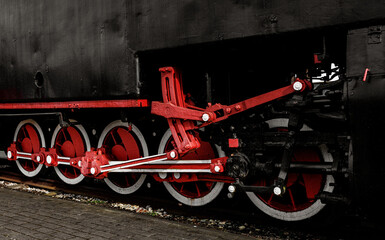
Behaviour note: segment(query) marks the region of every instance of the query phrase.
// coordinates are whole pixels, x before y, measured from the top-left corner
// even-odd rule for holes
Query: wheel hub
[[[121,161],[127,160],[127,153],[123,146],[120,145],[116,145],[112,147],[111,152],[113,156],[114,156],[116,160]]]
[[[62,146],[62,151],[64,156],[71,157],[75,157],[75,149],[74,144],[70,141],[68,140],[64,142]]]
[[[32,152],[33,149],[31,140],[28,138],[24,138],[21,143],[21,147],[23,152],[33,153]]]

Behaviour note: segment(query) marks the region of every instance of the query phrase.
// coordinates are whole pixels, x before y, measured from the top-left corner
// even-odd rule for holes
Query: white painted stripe
[[[138,166],[147,164],[147,162],[140,162],[142,163],[138,163],[127,166],[123,166],[110,169],[103,170],[102,168],[101,173],[114,170],[119,169],[125,168]],[[151,162],[157,162],[166,160],[168,158],[165,158],[161,159],[154,160]],[[102,166],[105,167],[109,167],[112,165],[105,165],[107,166]],[[113,165],[111,166],[113,166],[117,165],[115,164]]]
[[[172,173],[176,172],[183,173],[211,173],[210,169],[117,169],[119,170],[114,170],[110,172],[130,172],[149,173],[159,173],[157,172]]]
[[[31,153],[19,152],[17,150],[17,154],[24,155],[26,155],[31,156],[32,154]]]

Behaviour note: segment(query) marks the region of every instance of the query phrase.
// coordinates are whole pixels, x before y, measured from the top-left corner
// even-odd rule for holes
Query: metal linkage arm
[[[101,179],[107,177],[108,172],[127,172],[150,173],[212,173],[216,174],[223,173],[227,158],[227,157],[203,160],[184,160],[178,159],[178,153],[174,150],[161,154],[122,161],[111,161],[103,148],[98,149],[95,151],[87,151],[84,156],[73,158],[57,156],[55,148],[47,150],[42,147],[38,153],[29,153],[17,151],[15,142],[7,149],[7,154],[8,160],[16,160],[21,159],[30,160],[34,162],[48,166],[69,165],[79,169],[84,176]]]
[[[203,160],[178,160],[178,155],[175,150],[170,151],[166,153],[122,161],[109,161],[108,157],[105,153],[103,148],[93,151],[86,152],[86,156],[82,158],[81,165],[81,170],[82,174],[89,177],[100,178],[107,177],[108,172],[135,172],[148,173],[171,172],[192,172],[196,173],[200,172],[209,173],[222,173],[224,170],[224,166],[227,159],[226,157],[222,158]]]
[[[177,158],[177,153],[173,150],[167,153],[161,154],[145,157],[129,160],[124,161],[120,161],[116,163],[112,162],[110,163],[108,158],[103,149],[99,149],[96,151],[92,151],[86,152],[86,156],[82,158],[81,165],[81,171],[83,175],[91,177],[103,178],[106,177],[108,172],[124,168],[128,168],[147,164],[161,161],[173,159]]]
[[[7,152],[7,156],[8,160],[16,160],[21,159],[30,160],[37,163],[46,165],[47,166],[58,166],[59,164],[68,165],[70,165],[79,168],[78,163],[80,160],[81,162],[81,157],[73,158],[59,156],[56,152],[56,149],[51,148],[49,149],[41,148],[39,152],[37,153],[31,153],[21,152],[17,151],[16,147],[16,143],[12,143],[10,147],[8,147]]]
[[[218,122],[223,120],[229,117],[229,116],[237,114],[249,109],[253,108],[272,101],[283,97],[287,96],[296,92],[302,92],[306,90],[310,90],[312,86],[310,82],[301,79],[297,79],[294,83],[288,86],[284,87],[262,94],[228,106],[219,104],[216,104],[207,108],[204,112],[213,113],[220,111],[224,116],[217,117],[211,120],[211,122]],[[210,118],[209,120],[206,122],[210,122]]]
[[[184,102],[185,96],[183,92],[181,80],[181,74],[175,69],[171,67],[160,68],[162,84],[163,102],[152,102],[151,112],[156,115],[162,116],[167,118],[178,153],[182,154],[197,148],[200,146],[199,142],[194,136],[192,130],[206,126],[212,123],[222,121],[230,116],[283,97],[287,96],[296,92],[302,92],[306,90],[311,90],[312,86],[311,83],[305,80],[297,79],[293,84],[234,104],[229,106],[219,104],[211,105],[204,109],[193,108]],[[204,123],[198,126],[195,121],[203,121]]]

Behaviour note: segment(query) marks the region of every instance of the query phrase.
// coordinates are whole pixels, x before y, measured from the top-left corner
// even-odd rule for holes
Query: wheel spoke
[[[68,140],[66,132],[62,127],[61,131],[65,142],[66,141]]]
[[[118,143],[115,138],[114,135],[117,133],[115,131],[110,134],[110,135],[113,141],[114,145],[118,145]]]
[[[130,184],[126,173],[124,176],[125,177],[126,185],[126,186],[130,186]]]
[[[293,205],[293,210],[296,211],[297,209],[295,203],[295,199],[294,201],[293,195],[291,189],[288,189],[288,191],[291,201],[292,207]]]
[[[29,137],[26,131],[25,127],[23,127],[22,130],[23,135],[20,137],[27,138]]]
[[[195,185],[197,193],[197,197],[200,197],[201,195],[200,190],[198,184],[198,182],[195,182]]]

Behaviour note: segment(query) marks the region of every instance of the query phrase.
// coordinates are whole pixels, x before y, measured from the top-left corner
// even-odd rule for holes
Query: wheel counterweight
[[[218,196],[224,185],[224,182],[202,181],[197,181],[181,183],[173,182],[169,182],[163,181],[164,184],[167,190],[174,198],[180,202],[189,206],[201,206],[209,203],[215,199]],[[212,159],[218,157],[224,157],[224,152],[217,146],[213,147],[210,143],[201,141],[201,147],[194,151],[182,157],[183,160],[192,159],[200,160],[203,159]],[[158,153],[162,153],[173,149],[171,132],[169,129],[164,135],[159,146]]]
[[[118,120],[109,124],[103,131],[99,140],[98,148],[102,147],[106,149],[106,153],[109,157],[110,161],[123,161],[148,156],[148,148],[143,136],[140,131],[135,125]],[[145,174],[110,172],[107,178],[104,179],[107,185],[114,191],[121,194],[130,194],[138,190],[145,180],[146,176]]]
[[[31,119],[27,119],[19,123],[16,129],[14,136],[14,140],[16,143],[16,147],[17,151],[29,153],[38,153],[42,147],[45,147],[45,141],[44,136],[42,130],[36,121]],[[24,159],[17,159],[16,162],[18,168],[22,174],[28,177],[33,177],[39,174],[43,166],[42,164],[39,164],[30,160]]]

